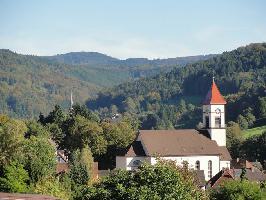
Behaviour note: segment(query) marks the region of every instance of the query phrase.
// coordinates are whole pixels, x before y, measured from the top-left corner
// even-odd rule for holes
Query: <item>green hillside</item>
[[[265,117],[266,108],[261,110],[260,105],[266,105],[265,91],[266,67],[266,43],[260,44],[252,44],[245,47],[241,47],[231,52],[225,52],[221,55],[216,56],[205,61],[200,61],[193,64],[189,64],[183,68],[176,68],[167,73],[162,73],[153,77],[143,78],[139,80],[122,84],[106,91],[99,93],[97,98],[89,100],[87,104],[89,107],[96,110],[103,115],[107,116],[118,110],[118,112],[126,112],[135,115],[141,122],[143,128],[147,129],[154,128],[158,129],[183,127],[194,128],[201,120],[201,102],[206,94],[210,86],[213,74],[215,72],[215,80],[223,95],[226,96],[228,102],[227,109],[227,121],[241,121],[241,126],[250,127],[256,122],[256,118]]]
[[[95,52],[78,52],[59,55],[46,57],[42,57],[18,54],[11,51],[2,49],[0,53],[0,112],[8,114],[15,117],[31,117],[38,116],[40,112],[46,113],[52,109],[55,104],[61,104],[65,109],[69,107],[70,90],[73,90],[74,98],[75,102],[83,103],[92,95],[94,95],[101,89],[114,86],[127,81],[160,73],[162,71],[168,71],[174,67],[179,67],[198,60],[203,60],[213,56],[211,55],[168,59],[162,60],[134,59],[120,60]]]
[[[249,129],[243,131],[242,134],[244,138],[248,138],[254,136],[259,135],[266,131],[266,125],[264,126],[262,126]]]

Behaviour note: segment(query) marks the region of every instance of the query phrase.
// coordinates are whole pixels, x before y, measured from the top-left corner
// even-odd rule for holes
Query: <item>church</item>
[[[181,166],[185,162],[187,162],[189,168],[197,170],[203,170],[206,182],[224,168],[230,168],[231,157],[226,147],[225,107],[226,102],[219,90],[214,80],[213,81],[210,90],[209,90],[203,103],[203,128],[198,130],[192,129],[166,130],[140,130],[135,140],[124,155],[116,157],[116,168],[119,169],[133,170],[139,167],[142,162],[146,162],[152,164],[156,164],[158,155],[162,159],[166,159],[176,161],[177,164]]]

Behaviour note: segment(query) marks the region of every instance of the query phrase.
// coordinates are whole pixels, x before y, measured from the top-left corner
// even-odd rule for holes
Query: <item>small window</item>
[[[196,170],[200,170],[200,161],[198,159],[195,164],[195,168]]]
[[[219,117],[215,117],[215,126],[216,128],[220,128],[221,126],[221,118]]]
[[[206,124],[206,128],[209,128],[209,116],[206,116],[205,118]]]
[[[134,167],[139,167],[142,163],[142,161],[140,160],[135,160],[135,162],[134,160],[132,164],[133,166]]]
[[[212,178],[212,162],[210,159],[208,162],[208,177],[209,179]]]

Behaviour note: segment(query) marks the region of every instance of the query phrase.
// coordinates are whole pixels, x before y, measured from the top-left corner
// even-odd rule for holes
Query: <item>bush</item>
[[[24,166],[20,164],[15,162],[11,162],[9,165],[5,166],[3,171],[3,175],[4,176],[0,177],[0,191],[9,192],[18,192],[23,193],[28,191],[28,185],[29,177],[28,172],[22,167]]]
[[[247,181],[248,180],[238,181],[234,180],[232,181],[228,181],[216,189],[211,191],[210,195],[210,199],[217,200],[262,200],[262,195],[259,184]]]
[[[134,171],[129,171],[121,170],[115,171],[99,183],[90,188],[85,196],[86,199],[94,200],[99,199],[111,200],[112,199],[120,200],[135,199],[149,199],[153,200],[160,199],[180,199],[184,200],[199,199],[206,199],[204,193],[196,186],[193,174],[189,170],[180,168],[176,166],[176,163],[159,161],[156,165],[152,165],[146,164],[142,165],[138,170]]]

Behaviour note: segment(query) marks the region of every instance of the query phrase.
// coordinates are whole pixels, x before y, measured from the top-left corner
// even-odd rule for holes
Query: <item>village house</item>
[[[230,168],[231,157],[226,147],[225,107],[226,103],[225,100],[219,91],[214,80],[213,81],[211,87],[203,103],[203,128],[198,130],[194,129],[164,130],[140,130],[135,140],[125,154],[116,157],[116,168],[120,169],[133,170],[139,167],[142,162],[147,162],[151,164],[156,164],[158,155],[162,159],[164,159],[176,161],[177,164],[182,166],[185,160],[188,164],[189,168],[203,171],[205,180],[209,180],[223,169]]]

